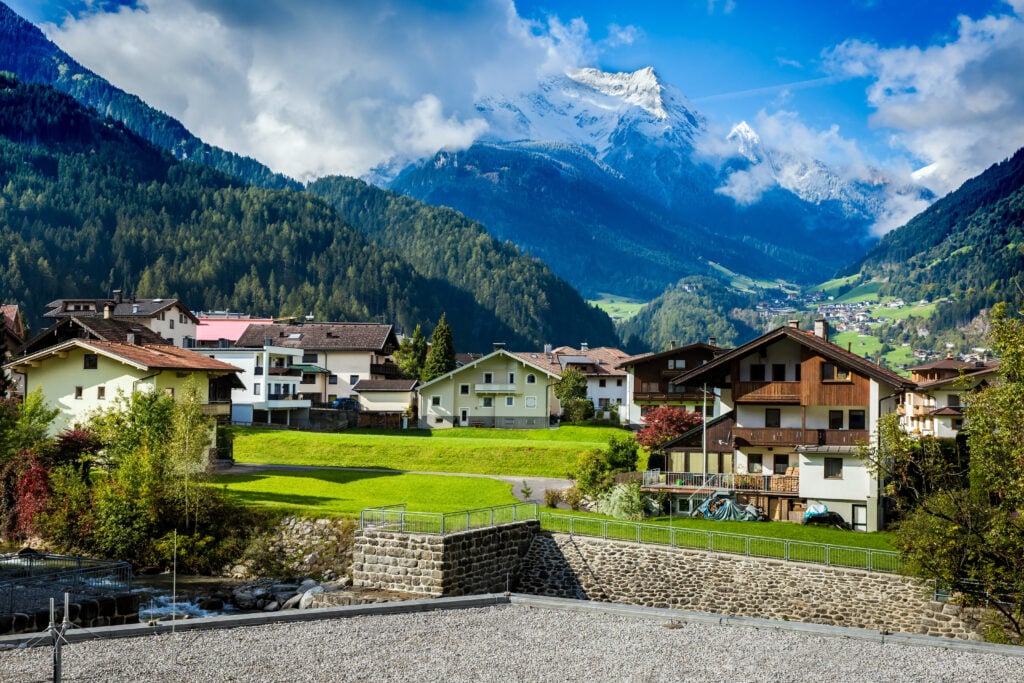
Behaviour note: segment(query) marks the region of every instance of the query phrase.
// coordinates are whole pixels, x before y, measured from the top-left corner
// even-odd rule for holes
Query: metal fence
[[[0,612],[11,613],[32,609],[42,609],[47,606],[50,598],[61,599],[65,593],[71,594],[73,600],[131,591],[133,578],[131,565],[126,562],[69,556],[36,554],[0,554]]]
[[[513,504],[445,513],[437,513],[408,511],[405,504],[394,505],[365,509],[360,512],[360,529],[377,529],[410,533],[420,533],[444,535],[479,528],[485,528],[518,521],[539,519],[539,506],[534,503],[519,503]]]
[[[640,523],[578,517],[543,512],[541,516],[541,528],[548,531],[601,538],[742,555],[753,557],[770,558],[868,570],[886,573],[899,573],[902,565],[896,552],[765,537],[761,537]]]

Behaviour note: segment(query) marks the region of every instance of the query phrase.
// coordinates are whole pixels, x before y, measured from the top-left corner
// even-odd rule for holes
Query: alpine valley
[[[20,272],[3,275],[0,298],[40,311],[42,302],[76,293],[101,295],[117,286],[142,296],[180,296],[195,308],[244,307],[263,315],[302,315],[343,319],[388,318],[404,329],[432,325],[444,309],[463,350],[480,350],[494,340],[526,345],[553,343],[625,344],[632,352],[715,337],[723,345],[744,342],[779,320],[757,312],[758,302],[789,299],[798,317],[816,315],[810,300],[854,298],[928,300],[927,319],[878,327],[887,344],[914,339],[968,346],[978,340],[976,317],[995,301],[1020,299],[1022,162],[1019,154],[938,201],[921,187],[898,184],[875,168],[852,173],[790,151],[768,148],[747,122],[719,135],[684,95],[648,68],[625,74],[585,69],[546,79],[527,91],[480,99],[475,106],[488,127],[474,145],[417,159],[394,159],[362,180],[329,176],[304,187],[251,159],[205,144],[174,120],[81,66],[30,24],[0,3],[0,70],[6,70],[5,95],[39,125],[16,132],[12,121],[5,129],[7,162],[0,179],[7,215],[1,238],[20,254]],[[88,159],[89,140],[48,135],[45,110],[31,109],[33,101],[58,108],[89,131],[104,131],[103,148],[116,157],[140,155],[138,179]],[[274,250],[236,246],[227,271],[215,275],[218,243],[206,237],[233,222],[253,229],[250,240],[278,246],[289,267],[276,270]],[[156,234],[134,234],[118,216],[130,213],[119,201],[149,206],[147,219],[164,221],[178,237],[165,244]],[[117,184],[102,208],[59,181],[64,167],[76,169],[98,187]],[[618,323],[583,300],[604,294],[647,303],[639,313]],[[875,235],[895,221],[895,207],[909,204],[932,207],[879,241]],[[190,214],[164,216],[151,201],[157,191],[193,207]],[[97,113],[75,112],[39,86],[63,91]],[[143,241],[101,258],[95,254],[102,243],[120,247],[132,235]],[[25,271],[28,263],[46,263],[52,276],[35,278]],[[79,275],[77,286],[56,272],[60,263]],[[88,230],[95,236],[91,251],[79,237]]]

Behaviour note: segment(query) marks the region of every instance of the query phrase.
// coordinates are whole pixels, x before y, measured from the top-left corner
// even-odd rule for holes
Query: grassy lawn
[[[853,288],[842,296],[836,299],[834,303],[854,303],[864,301],[876,301],[880,298],[878,292],[882,283],[875,281],[870,281]]]
[[[608,314],[613,320],[620,321],[627,320],[637,314],[648,303],[643,300],[620,296],[613,294],[601,292],[598,299],[588,300],[588,303],[596,306]]]
[[[352,430],[338,433],[322,433],[246,428],[234,429],[234,457],[239,462],[273,464],[385,468],[404,471],[423,471],[532,476],[564,477],[573,467],[578,454],[588,449],[605,447],[612,436],[625,434],[624,430],[602,427],[561,427],[557,429],[509,430],[464,428],[445,430],[410,430],[405,432]]]
[[[357,516],[363,508],[407,502],[410,510],[430,512],[447,512],[514,503],[511,484],[491,479],[480,478],[373,472],[358,472],[331,470],[314,471],[281,471],[263,472],[252,475],[222,475],[215,478],[214,485],[223,487],[232,499],[243,505],[308,517]]]

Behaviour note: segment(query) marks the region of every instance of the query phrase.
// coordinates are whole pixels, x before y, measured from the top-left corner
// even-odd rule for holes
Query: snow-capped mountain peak
[[[749,126],[746,121],[742,121],[733,128],[727,137],[727,141],[735,145],[738,153],[753,163],[757,163],[763,159],[763,153],[761,140],[757,133]]]
[[[640,107],[658,119],[669,118],[662,97],[663,87],[651,66],[631,73],[608,73],[595,68],[583,68],[569,74],[569,78],[596,91],[619,99],[627,104]]]

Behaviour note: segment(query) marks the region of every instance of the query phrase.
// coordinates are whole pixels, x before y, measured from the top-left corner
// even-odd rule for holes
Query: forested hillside
[[[95,109],[103,116],[113,118],[155,145],[169,151],[176,157],[207,165],[263,187],[300,189],[301,185],[290,178],[273,172],[258,161],[207,144],[192,134],[177,120],[151,107],[136,96],[124,92],[77,62],[46,38],[39,29],[0,2],[0,69],[14,73],[22,82],[47,84],[69,94],[79,101]]]
[[[516,344],[537,343],[513,330],[465,293],[440,280],[425,277],[392,252],[367,241],[361,233],[347,226],[327,203],[305,192],[270,190],[252,186],[208,168],[175,160],[115,122],[101,119],[68,96],[44,86],[21,84],[7,76],[0,77],[0,252],[0,300],[20,304],[36,325],[47,301],[66,296],[104,296],[114,287],[139,296],[175,296],[197,309],[228,308],[263,315],[315,315],[321,319],[390,321],[410,330],[418,322],[430,328],[445,310],[460,348],[480,350],[496,339]]]
[[[307,189],[331,202],[343,219],[366,235],[369,239],[396,252],[425,276],[445,281],[473,297],[478,305],[489,310],[538,346],[544,343],[571,344],[587,341],[593,345],[616,345],[618,341],[612,322],[605,313],[587,304],[567,282],[555,276],[542,261],[523,254],[512,244],[498,242],[478,223],[451,209],[428,205],[391,191],[386,191],[351,178],[333,177],[315,181]]]
[[[1024,152],[1024,148],[1007,160],[994,166],[937,202],[906,225],[890,233],[866,256],[860,269],[862,280],[875,279],[884,281],[879,294],[896,296],[907,301],[948,297],[937,309],[930,321],[932,327],[942,329],[966,324],[983,309],[1001,301],[1021,301],[1024,290]]]

